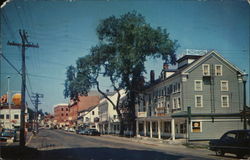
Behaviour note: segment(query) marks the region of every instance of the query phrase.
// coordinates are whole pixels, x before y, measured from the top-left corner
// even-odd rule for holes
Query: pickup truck
[[[250,130],[232,130],[227,132],[219,139],[215,140],[211,140],[209,143],[209,149],[216,152],[216,155],[222,156],[226,153],[236,154],[238,158],[242,158],[245,156],[250,156]]]

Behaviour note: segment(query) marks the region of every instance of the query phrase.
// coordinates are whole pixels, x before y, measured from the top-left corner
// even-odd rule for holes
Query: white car
[[[71,132],[75,132],[75,129],[73,128],[69,128],[69,130],[67,131]]]

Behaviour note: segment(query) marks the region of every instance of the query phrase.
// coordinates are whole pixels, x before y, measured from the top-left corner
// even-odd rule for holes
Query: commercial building
[[[0,126],[4,128],[10,128],[10,129],[14,128],[18,128],[20,127],[20,123],[21,111],[20,106],[11,105],[10,109],[8,105],[2,105],[4,106],[0,106]]]
[[[77,122],[78,122],[79,113],[83,111],[87,110],[91,107],[96,105],[99,104],[100,99],[100,95],[99,93],[95,91],[91,91],[88,95],[89,96],[79,96],[79,100],[76,102],[71,101],[71,104],[69,106],[69,114],[70,126],[74,127],[78,126]]]
[[[69,124],[69,109],[68,104],[58,104],[54,106],[54,119],[55,123],[58,127],[62,127],[70,125]]]
[[[226,131],[234,129],[243,129],[243,121],[240,113],[243,109],[243,84],[242,80],[243,72],[241,71],[215,51],[212,51],[204,55],[185,55],[177,61],[178,65],[178,69],[169,69],[168,65],[164,65],[160,78],[154,81],[154,73],[151,71],[151,82],[146,86],[138,98],[138,102],[136,105],[136,113],[137,117],[136,122],[137,130],[137,135],[151,137],[155,137],[160,139],[165,138],[171,138],[173,141],[176,138],[186,138],[189,140],[205,140],[218,138]]]

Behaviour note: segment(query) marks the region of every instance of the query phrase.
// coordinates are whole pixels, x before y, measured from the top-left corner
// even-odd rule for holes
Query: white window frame
[[[210,65],[208,64],[202,64],[202,66],[203,76],[210,76]],[[204,66],[208,66],[208,74],[206,75],[204,73]]]
[[[221,107],[224,108],[228,108],[229,106],[229,95],[221,95]],[[227,106],[224,106],[223,103],[223,97],[227,97]]]
[[[223,70],[222,65],[215,65],[215,76],[222,76],[223,74]],[[217,75],[218,72],[217,67],[218,66],[222,67],[221,68],[221,75]]]
[[[202,133],[202,121],[200,120],[191,120],[191,126],[190,124],[191,130],[191,132],[194,133]],[[193,128],[192,123],[195,122],[199,122],[200,124],[200,132],[193,132]]]
[[[203,83],[202,85],[203,81],[201,80],[195,80],[194,83],[194,90],[197,91],[202,91],[203,89]],[[201,86],[200,90],[199,88],[198,90],[197,87],[196,82],[200,82]]]
[[[177,108],[181,108],[181,98],[179,97],[175,98],[177,99]]]
[[[229,84],[228,80],[221,80],[221,84],[220,82],[221,87],[221,91],[228,91],[229,89]],[[223,89],[222,84],[224,82],[226,82],[226,89]]]
[[[195,95],[195,107],[200,108],[204,107],[203,106],[203,95]],[[201,106],[197,106],[197,97],[201,97]]]

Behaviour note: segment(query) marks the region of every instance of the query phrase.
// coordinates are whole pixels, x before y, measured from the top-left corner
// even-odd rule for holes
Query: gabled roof
[[[244,74],[240,69],[224,58],[219,54],[215,51],[213,50],[202,57],[195,61],[181,72],[183,74],[188,74],[190,70],[197,66],[197,65],[201,64],[211,57],[212,56],[214,56],[226,64],[232,69],[240,73],[240,74]]]

